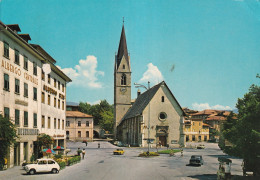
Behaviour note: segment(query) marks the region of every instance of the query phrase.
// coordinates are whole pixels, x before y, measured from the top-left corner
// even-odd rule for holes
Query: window
[[[205,134],[204,139],[204,141],[207,141],[207,136]]]
[[[78,137],[81,137],[81,131],[78,131]]]
[[[164,112],[161,112],[159,115],[159,120],[163,121],[166,120],[167,116],[168,115]]]
[[[58,100],[58,107],[60,110],[60,100]]]
[[[16,109],[15,110],[15,125],[19,126],[20,122],[20,111]]]
[[[66,121],[66,127],[70,127],[70,121]]]
[[[190,141],[189,140],[189,135],[186,135],[186,142]]]
[[[42,126],[40,127],[45,128],[45,116],[42,116]]]
[[[56,117],[55,119],[54,117],[54,129],[58,128],[57,127]]]
[[[195,135],[192,135],[192,141],[195,141]]]
[[[56,107],[56,98],[54,96],[54,107]]]
[[[54,86],[56,89],[56,79],[54,77]]]
[[[45,103],[45,94],[46,93],[42,92],[42,103]]]
[[[37,114],[35,112],[33,115],[34,123],[33,125],[36,129],[37,127]]]
[[[26,111],[24,111],[24,127],[28,127],[28,112]]]
[[[36,100],[37,100],[37,88],[34,87],[33,90],[33,99]]]
[[[19,51],[15,49],[15,63],[19,65],[20,64],[19,55]]]
[[[58,129],[60,129],[60,119],[58,119]]]
[[[62,120],[62,130],[64,130],[64,120]]]
[[[89,131],[86,131],[86,136],[88,139],[89,135]]]
[[[126,85],[126,75],[124,73],[121,77],[121,85]]]
[[[41,75],[43,82],[45,79],[45,74],[43,70],[42,69],[42,73]]]
[[[86,121],[86,126],[89,127],[89,121]]]
[[[123,69],[125,69],[125,65],[123,65]]]
[[[48,105],[50,105],[50,95],[48,95]]]
[[[20,94],[20,81],[17,79],[15,79],[15,93]]]
[[[164,102],[164,96],[161,97],[161,102]]]
[[[33,64],[33,74],[37,76],[37,65],[34,61]]]
[[[64,92],[64,87],[65,87],[63,83],[62,85],[62,92]]]
[[[9,119],[10,117],[9,108],[5,107],[4,108],[4,117]]]
[[[64,101],[62,101],[62,110],[64,110]]]
[[[24,69],[27,70],[28,70],[28,57],[24,56]]]
[[[81,126],[81,121],[78,121],[78,126]]]
[[[4,74],[4,90],[10,91],[9,90],[9,75],[8,74]]]
[[[55,162],[51,160],[48,160],[48,164],[55,164]]]
[[[199,122],[199,126],[201,126],[201,122]]]
[[[52,128],[51,127],[51,119],[52,118],[48,117],[48,129]]]
[[[5,42],[4,43],[4,56],[8,58],[9,58],[9,44]]]
[[[48,82],[50,85],[50,79],[51,79],[49,74],[48,77]]]
[[[58,90],[60,90],[60,81],[58,81]]]
[[[28,84],[26,83],[24,83],[24,97],[28,97]]]

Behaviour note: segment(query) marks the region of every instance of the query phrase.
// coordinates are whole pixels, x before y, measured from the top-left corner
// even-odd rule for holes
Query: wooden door
[[[167,142],[166,140],[166,136],[159,136],[159,141],[162,146],[166,146]]]

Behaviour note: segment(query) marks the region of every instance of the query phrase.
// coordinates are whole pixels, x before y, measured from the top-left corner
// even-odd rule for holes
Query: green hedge
[[[148,152],[150,153],[146,152],[142,152],[144,153],[139,154],[139,157],[147,157],[158,156],[160,155],[156,152]]]
[[[167,154],[176,153],[182,151],[179,149],[169,149],[167,150],[163,150],[157,152],[160,154]]]
[[[68,164],[69,166],[79,162],[81,161],[81,156],[75,156],[69,159],[68,160]]]
[[[60,170],[64,169],[66,166],[66,162],[58,162],[59,166],[60,166]]]

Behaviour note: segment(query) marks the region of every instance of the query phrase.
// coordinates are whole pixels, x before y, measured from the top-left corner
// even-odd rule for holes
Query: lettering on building
[[[43,90],[51,94],[56,95],[57,95],[57,91],[45,85],[43,86]]]
[[[28,106],[28,102],[17,99],[15,100],[15,104],[23,105],[24,106]]]
[[[59,98],[63,99],[64,101],[65,97],[63,94],[59,93]]]

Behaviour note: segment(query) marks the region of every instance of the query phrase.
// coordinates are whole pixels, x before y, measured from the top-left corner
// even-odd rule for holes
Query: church
[[[160,145],[170,147],[179,147],[180,145],[184,145],[184,116],[185,114],[180,105],[165,82],[163,81],[152,87],[148,87],[146,91],[142,94],[138,89],[136,100],[131,102],[131,70],[130,57],[128,53],[124,24],[123,25],[119,45],[118,52],[115,57],[114,78],[114,135],[116,139],[124,144],[132,146],[144,147],[148,147],[148,140],[151,147],[156,147],[156,145]]]

